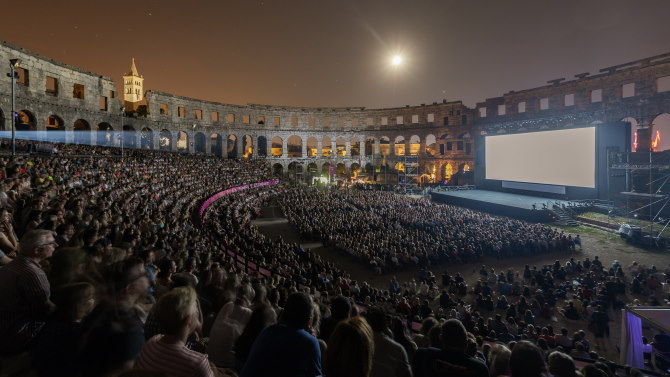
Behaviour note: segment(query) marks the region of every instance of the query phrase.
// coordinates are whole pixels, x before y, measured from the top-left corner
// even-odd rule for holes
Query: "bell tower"
[[[123,77],[124,83],[124,96],[123,98],[125,102],[133,103],[142,101],[144,99],[143,94],[143,76],[138,73],[134,59],[133,57],[132,60],[130,72],[126,73]]]

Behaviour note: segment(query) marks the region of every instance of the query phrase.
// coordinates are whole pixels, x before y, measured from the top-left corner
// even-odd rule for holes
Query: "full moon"
[[[393,66],[397,66],[401,65],[403,61],[402,56],[398,55],[392,56],[391,63]]]

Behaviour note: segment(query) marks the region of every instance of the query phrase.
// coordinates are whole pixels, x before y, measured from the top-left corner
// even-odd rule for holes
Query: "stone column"
[[[359,146],[360,156],[366,156],[365,151],[365,140],[364,140],[360,142],[359,141]]]
[[[390,141],[389,139],[389,156],[394,156],[395,154],[395,139],[391,139]]]
[[[307,139],[302,139],[301,137],[302,153],[302,158],[306,158],[308,157],[307,150]]]
[[[317,140],[317,158],[322,158],[322,140],[318,139]]]
[[[409,156],[412,154],[410,153],[411,141],[408,139],[406,139],[405,142],[405,156]]]
[[[375,138],[374,140],[373,147],[373,154],[375,155],[379,155],[380,153],[380,140],[379,138]]]
[[[287,144],[288,137],[286,137],[282,139],[282,153],[281,157],[284,158],[288,158],[288,142]]]
[[[236,156],[239,160],[240,159],[243,157],[244,151],[244,146],[243,144],[244,136],[241,138],[236,135],[236,141],[237,151]]]
[[[351,141],[349,140],[345,140],[345,156],[347,157],[351,157]]]
[[[211,135],[207,135],[204,131],[203,133],[205,136],[205,153],[206,155],[210,155],[213,154],[211,150]]]

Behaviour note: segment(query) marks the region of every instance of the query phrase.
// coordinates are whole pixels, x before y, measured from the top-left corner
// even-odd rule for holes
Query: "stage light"
[[[402,56],[398,55],[394,55],[391,60],[391,64],[394,66],[398,66],[402,64],[403,63],[403,59]]]

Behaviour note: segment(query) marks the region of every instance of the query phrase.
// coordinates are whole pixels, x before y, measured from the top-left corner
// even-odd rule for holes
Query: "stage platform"
[[[435,191],[431,193],[431,197],[434,201],[458,206],[525,220],[535,222],[549,222],[553,220],[551,211],[547,210],[552,208],[553,205],[568,205],[568,201],[547,198],[476,189],[469,190],[447,191]]]

